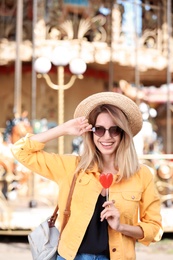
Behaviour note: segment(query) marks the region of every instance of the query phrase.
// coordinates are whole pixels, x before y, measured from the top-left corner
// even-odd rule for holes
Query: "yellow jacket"
[[[137,225],[141,226],[144,232],[144,238],[138,241],[148,246],[151,242],[160,240],[162,235],[160,208],[160,202],[153,180],[153,176],[148,167],[142,164],[140,169],[134,176],[127,180],[124,180],[119,183],[113,183],[109,190],[109,199],[114,201],[120,213],[120,222],[131,225]],[[47,178],[56,182],[59,186],[59,196],[58,200],[59,206],[59,223],[62,224],[63,213],[72,179],[79,157],[75,155],[60,155],[43,152],[44,144],[28,139],[29,135],[19,140],[11,149],[16,159],[31,170]],[[92,171],[80,172],[75,187],[71,204],[71,215],[67,224],[62,234],[58,249],[60,255],[68,260],[74,259],[83,238],[88,225],[93,214],[98,197],[101,192],[102,187],[99,181],[99,173],[97,167],[94,167]],[[136,259],[135,254],[135,240],[109,228],[109,238],[110,260],[132,260]]]

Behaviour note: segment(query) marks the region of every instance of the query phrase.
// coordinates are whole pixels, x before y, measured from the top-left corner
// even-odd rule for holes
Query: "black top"
[[[106,220],[105,219],[102,223],[100,220],[100,214],[103,209],[104,209],[102,206],[106,199],[107,198],[100,195],[96,204],[94,213],[90,222],[87,229],[82,242],[78,251],[78,254],[86,253],[84,254],[106,255],[109,259],[109,254],[108,235],[108,225]]]

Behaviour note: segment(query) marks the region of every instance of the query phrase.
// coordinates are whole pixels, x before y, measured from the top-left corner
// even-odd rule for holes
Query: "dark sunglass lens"
[[[118,135],[122,132],[122,129],[117,126],[114,126],[110,128],[109,131],[110,131],[110,135],[114,137]]]
[[[95,127],[95,134],[100,137],[102,137],[103,136],[105,132],[105,128],[100,126],[99,127]]]

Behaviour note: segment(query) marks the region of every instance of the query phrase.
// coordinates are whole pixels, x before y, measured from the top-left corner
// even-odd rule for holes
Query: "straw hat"
[[[126,116],[128,120],[133,136],[134,136],[141,130],[142,126],[142,115],[140,111],[138,106],[129,98],[122,94],[117,93],[113,92],[103,92],[95,94],[94,94],[88,97],[79,103],[75,110],[74,114],[74,118],[84,116],[88,118],[91,111],[98,106],[105,104],[110,104],[115,106],[119,108]]]

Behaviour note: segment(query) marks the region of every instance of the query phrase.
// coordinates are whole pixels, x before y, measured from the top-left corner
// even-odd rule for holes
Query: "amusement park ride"
[[[54,183],[36,175],[30,171],[14,159],[10,149],[12,144],[20,138],[24,136],[28,132],[33,132],[32,128],[28,120],[21,120],[22,116],[21,119],[15,118],[14,122],[11,127],[11,131],[9,130],[1,136],[0,149],[0,234],[11,235],[25,235],[51,214],[54,208],[58,194],[58,189]]]
[[[173,29],[170,20],[172,16],[170,5],[171,1],[158,1],[141,1],[141,8],[139,9],[136,3],[132,9],[136,12],[133,27],[130,23],[124,26],[125,30],[122,30],[124,16],[124,23],[131,15],[123,16],[126,8],[122,8],[125,3],[134,2],[132,1],[117,1],[111,10],[112,15],[111,19],[107,19],[107,24],[105,15],[99,15],[85,18],[90,13],[86,7],[80,8],[77,11],[84,10],[77,16],[76,7],[71,7],[68,17],[64,18],[64,13],[57,12],[53,4],[57,4],[65,1],[38,1],[40,18],[36,14],[37,7],[34,3],[33,10],[33,21],[32,16],[28,7],[31,2],[36,3],[37,1],[24,1],[26,3],[24,10],[18,3],[22,3],[23,1],[11,1],[14,9],[6,7],[5,9],[0,6],[1,16],[4,11],[4,18],[0,22],[4,22],[3,26],[5,34],[0,47],[0,65],[7,65],[15,62],[15,70],[16,74],[15,83],[15,91],[16,95],[14,107],[16,107],[16,111],[20,114],[22,106],[21,75],[22,77],[21,62],[31,63],[33,56],[37,56],[50,54],[50,50],[57,46],[57,41],[74,49],[71,54],[82,54],[86,63],[91,66],[98,66],[99,73],[102,67],[110,69],[114,67],[106,64],[120,64],[119,74],[117,70],[114,77],[110,71],[109,90],[113,87],[113,80],[119,81],[120,91],[127,96],[139,103],[144,102],[149,103],[156,102],[161,99],[160,103],[168,104],[167,109],[169,113],[167,117],[166,128],[170,131],[167,131],[167,147],[169,147],[166,152],[160,153],[161,149],[149,151],[139,154],[139,158],[141,162],[147,164],[152,170],[155,181],[156,187],[160,196],[162,206],[161,211],[163,219],[163,227],[165,232],[173,232],[173,159],[171,138],[173,104],[173,88],[153,88],[148,87],[140,88],[140,72],[143,76],[145,71],[156,69],[159,75],[167,70],[167,86],[171,85],[173,45],[170,44],[173,38],[169,28]],[[26,132],[34,131],[25,116],[20,118],[16,115],[15,120],[8,125],[10,132],[0,129],[2,133],[0,145],[0,234],[15,235],[20,235],[27,234],[40,223],[51,214],[57,201],[58,191],[58,187],[53,183],[31,172],[13,158],[10,148],[13,143],[21,137],[25,136]],[[131,86],[127,81],[121,80],[127,73],[123,71],[122,67],[128,67],[130,71],[134,71],[136,88]],[[9,23],[9,28],[5,28],[5,26],[8,20],[7,11],[9,11],[9,22],[13,21],[10,13],[17,14],[16,25],[16,36],[14,33],[13,28]],[[28,32],[28,26],[22,26],[23,21],[22,13],[25,9],[24,15],[27,16],[27,24],[25,19],[25,25],[33,23],[31,27],[34,28],[33,32]],[[45,14],[45,10],[51,7],[51,2],[53,7],[50,11],[50,18],[48,23],[44,21]],[[36,89],[35,76],[35,72],[32,73],[32,89],[33,97]],[[79,146],[83,143],[78,139],[73,143],[75,147],[75,152],[80,151]],[[157,76],[150,75],[147,71],[145,81],[152,78],[152,82],[156,83]],[[146,29],[141,27],[140,38],[137,32],[133,32],[132,28],[138,30],[138,24],[146,25]],[[36,118],[36,102],[34,101],[32,105],[32,119]],[[140,9],[143,13],[143,18],[139,21],[137,14]],[[27,29],[23,34],[27,36],[24,42],[21,38],[23,28]],[[75,8],[73,21],[68,20]],[[128,80],[131,82],[134,75],[129,74]],[[125,38],[126,30],[129,25],[130,31]],[[64,5],[65,10],[65,14],[68,15],[68,7]],[[113,3],[113,1],[94,1],[97,2]],[[14,34],[16,38],[14,41],[9,40]],[[20,60],[19,50],[21,51],[23,60]],[[58,18],[54,18],[55,13],[60,14]],[[31,41],[31,35],[34,35],[34,42]],[[106,27],[111,35],[107,36]],[[10,84],[8,75],[6,84]],[[80,18],[77,27],[77,18]],[[75,25],[75,30],[73,30],[73,22]],[[166,81],[163,76],[162,83]],[[151,28],[147,25],[154,25]],[[10,35],[5,35],[8,31]],[[108,41],[112,40],[111,45]],[[10,1],[1,1],[5,3]],[[55,27],[55,20],[57,24]],[[157,86],[161,85],[159,82]],[[3,95],[1,98],[3,102]]]

